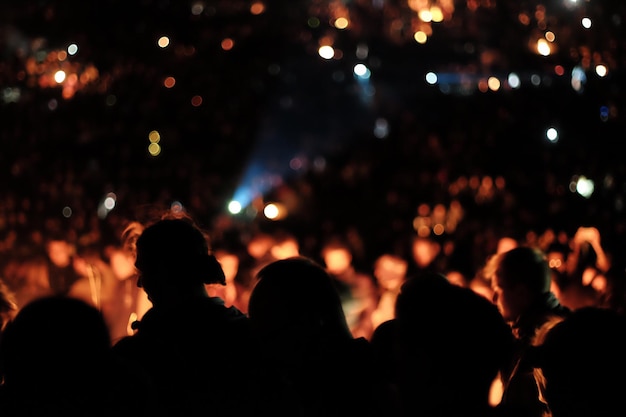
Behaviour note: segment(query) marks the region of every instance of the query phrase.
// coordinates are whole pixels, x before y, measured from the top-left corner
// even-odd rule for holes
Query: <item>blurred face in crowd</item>
[[[491,284],[493,292],[493,301],[506,321],[511,322],[515,322],[524,311],[529,302],[529,296],[527,288],[522,285],[509,282],[506,278],[506,271],[498,269],[493,276],[491,280]]]
[[[333,248],[325,251],[323,256],[324,258],[324,262],[326,266],[328,271],[332,274],[339,274],[345,271],[351,266],[351,262],[352,258],[350,252],[345,248]]]
[[[59,267],[66,267],[71,264],[72,249],[69,243],[65,241],[61,240],[53,240],[48,243],[47,248],[48,257],[53,264]]]

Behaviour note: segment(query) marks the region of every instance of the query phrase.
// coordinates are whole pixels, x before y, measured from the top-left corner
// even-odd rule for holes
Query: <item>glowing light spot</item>
[[[227,51],[231,50],[234,46],[234,41],[230,38],[226,38],[222,40],[221,45],[222,49],[226,51]]]
[[[419,11],[418,15],[421,21],[422,20],[423,22],[427,22],[427,23],[432,21],[432,14],[430,10],[422,9],[424,10]]]
[[[266,205],[263,211],[265,217],[272,220],[276,219],[279,215],[279,210],[278,208],[275,204],[271,203]]]
[[[78,45],[77,45],[73,43],[68,46],[67,49],[68,54],[73,55],[75,55],[78,51]]]
[[[154,130],[150,132],[148,136],[150,143],[159,143],[161,138],[159,132],[155,130]]]
[[[103,205],[107,210],[111,210],[115,207],[116,203],[116,201],[113,197],[109,196],[105,198]]]
[[[170,42],[169,38],[167,36],[163,36],[159,38],[157,42],[157,45],[162,48],[167,48],[165,47],[169,46]]]
[[[433,230],[433,234],[438,235],[438,236],[443,234],[445,230],[445,227],[441,224],[435,224],[433,227],[432,232]]]
[[[48,109],[52,111],[56,110],[58,107],[58,101],[55,99],[51,99],[48,103]]]
[[[600,64],[596,66],[595,69],[596,74],[600,77],[604,77],[606,76],[608,72],[608,68],[604,65],[602,64]]]
[[[366,79],[370,78],[371,72],[364,64],[360,63],[354,66],[353,71],[356,76],[361,79]]]
[[[560,76],[564,75],[565,71],[564,67],[560,65],[556,65],[554,69],[555,74],[559,75]]]
[[[549,42],[554,42],[556,38],[555,34],[553,32],[549,31],[545,33],[545,39]]]
[[[191,102],[192,106],[197,107],[198,107],[202,104],[203,100],[201,96],[197,95],[193,97],[192,96]]]
[[[233,200],[228,205],[228,209],[231,214],[237,214],[241,212],[242,208],[241,203],[237,201]]]
[[[586,29],[587,29],[591,28],[592,24],[591,18],[585,17],[581,20],[581,25]]]
[[[335,53],[334,48],[328,45],[323,45],[318,49],[318,53],[322,58],[327,59],[331,59],[333,58]]]
[[[334,23],[334,26],[338,29],[345,29],[348,27],[349,23],[348,19],[344,18],[346,17],[341,17],[337,19],[336,19]]]
[[[558,130],[553,127],[551,127],[546,130],[546,137],[550,142],[554,143],[558,141],[559,137]]]
[[[63,60],[64,62],[67,58],[67,54],[68,55],[66,51],[59,51],[57,55],[57,59],[62,62]]]
[[[499,79],[495,77],[489,77],[488,81],[487,82],[489,89],[493,91],[498,91],[500,88],[501,84]]]
[[[170,206],[170,210],[174,213],[182,213],[184,210],[183,204],[181,202],[177,201],[173,201]]]
[[[59,83],[59,84],[63,82],[65,80],[66,76],[66,75],[65,71],[59,70],[54,74],[54,78],[55,82]]]
[[[374,134],[377,138],[382,139],[388,136],[389,132],[389,124],[387,120],[383,118],[379,118],[377,119],[376,120],[374,130]]]
[[[72,216],[72,210],[69,206],[65,206],[62,210],[62,213],[63,217],[68,218]]]
[[[434,6],[430,9],[431,16],[433,22],[442,22],[444,18],[443,12],[440,7]]]
[[[429,84],[433,85],[437,83],[438,79],[437,75],[436,74],[432,72],[428,72],[425,77],[426,82]]]
[[[545,56],[546,56],[550,55],[551,51],[549,43],[544,39],[539,39],[537,42],[537,51],[540,55]]]
[[[592,180],[588,179],[584,176],[580,176],[576,183],[576,192],[586,198],[590,198],[594,191],[594,183]]]
[[[150,145],[148,147],[148,151],[150,155],[154,157],[158,156],[161,152],[161,148],[159,144],[157,143],[150,143]]]
[[[170,76],[165,78],[164,83],[163,83],[166,88],[173,88],[176,83],[176,81],[174,77],[173,77]]]
[[[414,33],[414,37],[415,41],[421,44],[425,44],[427,42],[428,38],[425,32],[421,31],[418,31]]]
[[[254,15],[258,15],[262,14],[265,10],[265,5],[261,2],[256,2],[252,4],[250,8],[250,12]]]
[[[586,82],[586,75],[584,70],[580,67],[576,67],[572,69],[571,82],[572,88],[576,91],[581,92]]]
[[[521,81],[519,77],[516,73],[510,73],[508,76],[507,81],[511,88],[516,89],[520,87],[521,83]]]

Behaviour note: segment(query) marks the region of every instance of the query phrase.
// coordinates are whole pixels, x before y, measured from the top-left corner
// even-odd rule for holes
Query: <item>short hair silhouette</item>
[[[225,285],[225,277],[220,265],[214,256],[210,253],[208,239],[197,226],[187,219],[162,219],[144,229],[137,239],[136,244],[137,255],[136,266],[141,274],[152,274],[166,280],[172,285],[184,286],[198,284],[210,284],[217,283]]]
[[[597,416],[626,415],[626,407],[626,321],[625,317],[614,310],[591,306],[579,308],[548,330],[543,339],[535,349],[535,353],[537,371],[535,374],[543,395],[554,417]]]
[[[551,279],[552,275],[549,265],[543,252],[535,248],[524,246],[520,246],[497,255],[495,262],[495,273],[505,282],[510,285],[521,284],[528,288],[534,294],[542,294],[550,291]]]

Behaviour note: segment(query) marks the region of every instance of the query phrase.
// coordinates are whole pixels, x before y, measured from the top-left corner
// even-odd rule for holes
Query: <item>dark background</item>
[[[4,248],[38,239],[42,233],[65,232],[88,242],[95,229],[106,230],[95,239],[113,238],[127,219],[145,220],[157,209],[179,203],[219,238],[228,230],[288,230],[301,240],[304,251],[314,252],[328,235],[358,230],[372,256],[382,251],[405,251],[419,204],[448,206],[459,200],[465,212],[462,222],[442,237],[484,247],[480,254],[491,251],[486,236],[516,235],[553,228],[573,233],[580,224],[598,226],[609,249],[621,252],[624,233],[624,63],[626,6],[621,1],[454,1],[454,12],[441,23],[431,23],[432,35],[423,46],[412,39],[416,16],[405,1],[265,1],[263,14],[250,13],[251,1],[4,1],[0,3],[0,168],[0,230]],[[45,84],[61,64],[49,55],[63,50],[75,42],[80,52],[64,61],[78,75],[91,71],[97,75],[64,98],[62,86]],[[267,221],[259,212],[264,202],[283,201],[290,214],[279,222]],[[556,35],[556,52],[541,57],[530,48],[548,29]],[[570,183],[582,175],[594,181],[596,192],[588,199],[570,191]],[[342,59],[324,60],[316,53],[323,37],[329,37]],[[227,203],[235,196],[248,196],[251,206],[236,216],[227,213]],[[147,153],[149,131],[160,131],[162,153],[154,158]],[[351,71],[359,61],[371,69],[367,84],[359,83]],[[479,91],[478,84],[493,75],[502,81],[499,91]],[[581,90],[573,90],[570,77],[575,67],[583,70],[587,78]],[[464,181],[473,178],[502,181],[485,191]],[[103,214],[102,204],[107,193],[116,193],[116,208]],[[331,26],[336,16],[349,16],[350,26],[342,31]],[[547,142],[544,132],[553,125],[560,131],[558,143]],[[511,89],[505,81],[511,72],[520,75],[521,88]],[[383,138],[374,134],[375,124],[383,119],[389,131]],[[441,76],[437,85],[425,83],[425,74],[432,71]],[[608,66],[607,77],[595,74],[596,63]],[[171,38],[167,49],[156,46],[161,35]],[[235,41],[231,51],[219,46],[225,37]],[[162,86],[168,75],[177,78],[173,89]],[[588,15],[593,27],[584,30],[579,21]],[[367,46],[367,57],[357,58],[356,51]],[[201,106],[190,104],[195,95],[203,97]],[[200,13],[191,13],[195,3],[204,5]],[[62,216],[64,207],[72,208],[72,216]]]

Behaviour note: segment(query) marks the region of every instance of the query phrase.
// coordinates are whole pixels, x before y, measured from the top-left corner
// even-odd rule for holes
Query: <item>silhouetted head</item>
[[[339,296],[331,278],[322,266],[305,257],[294,257],[272,262],[261,269],[257,274],[258,281],[254,288],[249,301],[249,316],[256,328],[266,335],[284,336],[336,338],[351,338]]]
[[[169,295],[215,283],[225,284],[224,274],[219,263],[213,255],[209,253],[208,241],[200,229],[185,219],[163,219],[149,226],[141,233],[136,242],[136,260],[135,264],[140,274],[138,284],[143,287],[152,301]]]
[[[550,291],[552,273],[544,253],[538,249],[524,246],[520,246],[503,253],[497,255],[490,261],[493,265],[487,268],[492,270],[491,282],[494,293],[494,300],[504,318],[508,321],[515,321],[534,303]]]
[[[35,300],[24,306],[7,326],[3,335],[1,348],[2,370],[7,383],[23,386],[42,387],[56,382],[81,384],[81,377],[97,378],[98,374],[90,375],[108,355],[111,341],[108,330],[102,315],[97,309],[81,300],[59,296],[53,296]],[[95,367],[90,370],[91,363]]]
[[[537,349],[537,368],[536,376],[543,395],[554,417],[601,416],[626,415],[626,355],[626,324],[624,316],[612,310],[593,307],[583,307],[572,312],[570,316],[561,321],[548,330],[542,343]]]
[[[396,328],[399,344],[396,352],[400,357],[399,377],[401,392],[407,402],[412,403],[412,397],[420,396],[416,400],[447,407],[445,403],[455,399],[471,401],[473,405],[486,405],[489,389],[499,370],[510,360],[514,341],[512,332],[494,305],[487,299],[468,288],[453,285],[441,274],[431,273],[411,278],[404,283],[396,303]]]

